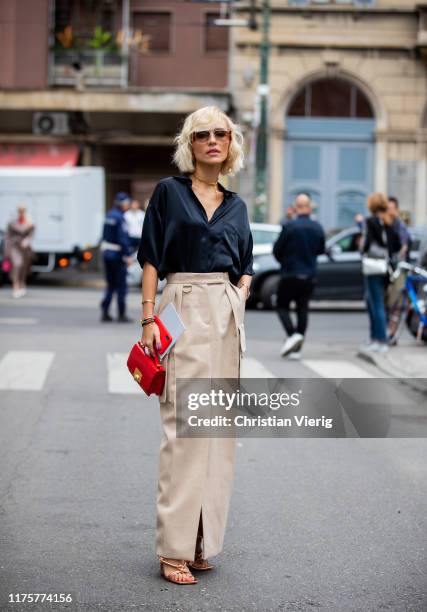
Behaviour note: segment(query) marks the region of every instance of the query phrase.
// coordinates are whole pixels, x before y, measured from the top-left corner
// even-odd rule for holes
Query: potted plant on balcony
[[[102,27],[98,25],[95,28],[93,38],[88,41],[88,46],[95,51],[95,73],[99,76],[104,63],[104,58],[105,54],[116,50],[114,41],[110,32],[104,31]]]
[[[83,74],[81,64],[81,45],[73,30],[73,26],[69,24],[61,31],[55,33],[55,44],[53,48],[54,58],[54,83],[64,84],[64,80],[74,79],[77,89],[83,89]]]

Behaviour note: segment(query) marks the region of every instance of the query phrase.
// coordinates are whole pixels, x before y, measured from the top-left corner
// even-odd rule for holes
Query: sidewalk
[[[386,374],[391,377],[403,379],[411,379],[407,381],[410,386],[419,390],[425,391],[427,388],[427,345],[423,343],[419,344],[409,335],[400,341],[398,345],[390,348],[388,352],[384,354],[359,349],[357,356],[360,358],[373,364]]]

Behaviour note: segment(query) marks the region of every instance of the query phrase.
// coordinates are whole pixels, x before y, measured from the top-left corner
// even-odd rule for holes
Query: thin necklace
[[[194,177],[201,182],[206,184],[210,186],[217,187],[218,183],[218,181],[210,182],[205,180],[201,178],[195,173],[194,172]]]

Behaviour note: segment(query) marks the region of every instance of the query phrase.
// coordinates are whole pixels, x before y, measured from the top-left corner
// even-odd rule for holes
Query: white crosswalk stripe
[[[0,362],[0,390],[25,390],[42,391],[44,384],[56,353],[45,351],[9,351]],[[132,378],[127,368],[127,353],[107,353],[106,357],[107,373],[107,389],[110,394],[130,394],[135,395],[143,393],[138,385]],[[328,378],[376,378],[370,372],[357,364],[347,360],[312,360],[308,359],[298,362],[319,377]],[[241,367],[241,377],[251,379],[268,379],[280,377],[264,366],[262,362],[252,357],[244,356]],[[302,372],[299,377],[305,377]]]
[[[134,394],[143,393],[140,387],[133,379],[127,367],[127,360],[128,354],[124,353],[108,353],[107,356],[108,384],[108,392],[114,394]]]
[[[342,379],[355,378],[376,378],[373,375],[363,368],[356,364],[350,361],[342,360],[304,360],[300,362],[321,377],[326,378],[338,378]]]
[[[45,383],[48,372],[54,358],[55,353],[44,351],[9,351],[0,362],[0,390],[41,391]]]
[[[248,357],[243,357],[241,364],[241,378],[275,378],[278,377],[269,370],[258,360],[254,358]]]
[[[0,317],[0,324],[3,325],[36,325],[39,321],[40,320],[34,318],[14,317]]]

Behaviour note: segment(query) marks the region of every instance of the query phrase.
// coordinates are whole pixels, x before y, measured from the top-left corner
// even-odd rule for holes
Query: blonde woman
[[[161,180],[155,188],[146,212],[138,256],[143,272],[142,292],[143,318],[142,342],[151,354],[159,342],[159,330],[152,320],[158,279],[168,279],[157,311],[172,301],[187,328],[165,360],[166,385],[159,403],[164,433],[160,450],[156,545],[162,574],[166,579],[179,584],[195,584],[197,580],[191,570],[208,570],[213,568],[206,557],[218,554],[222,549],[234,468],[234,438],[176,438],[176,378],[239,378],[240,358],[244,350],[243,317],[252,275],[252,240],[245,203],[237,194],[223,187],[218,181],[218,176],[238,172],[243,162],[243,139],[240,129],[217,107],[205,107],[189,115],[176,139],[175,162],[182,174]]]
[[[20,298],[26,294],[26,280],[30,269],[32,257],[31,240],[35,228],[27,212],[24,204],[20,204],[17,209],[17,217],[8,224],[5,236],[5,257],[10,260],[11,266],[11,275],[13,290],[12,294],[14,298]]]

